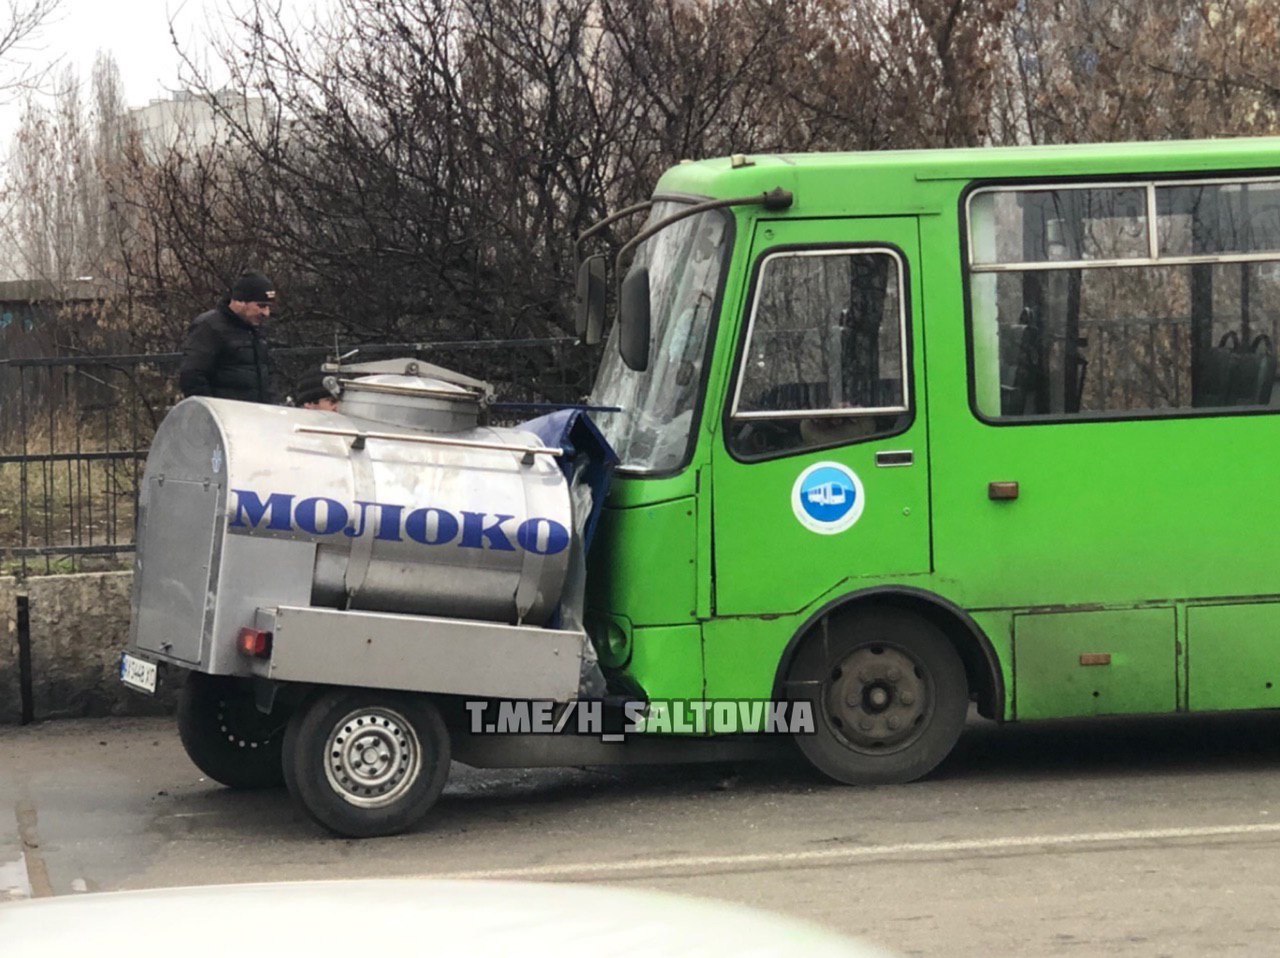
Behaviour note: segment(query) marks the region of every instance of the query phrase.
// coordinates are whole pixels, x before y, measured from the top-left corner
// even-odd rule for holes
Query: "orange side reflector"
[[[1019,496],[1019,484],[1016,482],[990,482],[988,485],[988,491],[989,499],[996,501],[1003,501],[1016,500]]]
[[[1081,666],[1106,666],[1111,664],[1111,653],[1086,653],[1080,655],[1079,662]]]

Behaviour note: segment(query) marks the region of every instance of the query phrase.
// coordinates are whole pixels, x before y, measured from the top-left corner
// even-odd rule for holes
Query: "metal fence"
[[[180,397],[175,383],[180,353],[0,359],[0,573],[20,576],[129,567],[132,558],[138,489],[151,438],[167,411]],[[543,405],[579,402],[591,358],[573,339],[373,344],[361,346],[352,362],[408,355],[492,382],[511,422],[534,417]],[[325,348],[274,349],[272,357],[285,387],[330,356]]]

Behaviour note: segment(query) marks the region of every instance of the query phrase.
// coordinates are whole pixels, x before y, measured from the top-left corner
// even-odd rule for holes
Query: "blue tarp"
[[[580,457],[586,456],[588,461],[580,477],[592,491],[592,508],[584,527],[583,536],[584,553],[589,549],[618,457],[606,439],[583,408],[569,407],[522,423],[518,428],[535,433],[547,446],[563,448],[566,454],[558,460],[567,481],[572,482]]]

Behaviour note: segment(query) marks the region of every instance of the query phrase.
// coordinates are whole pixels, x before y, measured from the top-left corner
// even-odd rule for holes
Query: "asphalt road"
[[[929,780],[908,786],[855,789],[826,784],[800,764],[482,772],[455,765],[448,790],[430,818],[413,834],[356,842],[328,837],[295,810],[284,790],[238,794],[204,780],[184,756],[171,723],[163,720],[102,720],[0,728],[0,899],[176,885],[290,879],[425,876],[476,876],[636,885],[740,902],[808,919],[880,945],[899,955],[1130,955],[1275,954],[1280,946],[1280,714],[1012,725],[972,724],[954,756]]]

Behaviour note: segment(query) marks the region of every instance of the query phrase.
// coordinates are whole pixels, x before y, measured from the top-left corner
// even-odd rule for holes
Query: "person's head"
[[[234,283],[231,290],[229,308],[242,320],[252,326],[257,326],[263,323],[270,317],[270,313],[275,304],[276,292],[272,283],[263,273],[255,271],[246,271]]]
[[[301,408],[328,411],[336,411],[338,407],[338,386],[335,376],[326,375],[323,371],[309,375],[301,380],[293,397],[294,405]]]

